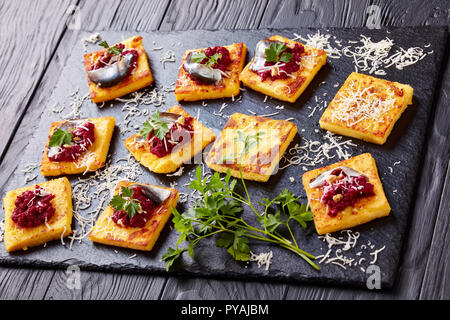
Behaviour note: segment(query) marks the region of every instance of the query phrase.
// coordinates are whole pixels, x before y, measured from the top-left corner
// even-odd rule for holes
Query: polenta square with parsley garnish
[[[115,124],[115,117],[101,117],[99,118],[92,118],[68,120],[51,123],[49,135],[44,151],[41,162],[41,173],[45,176],[56,176],[66,174],[76,174],[94,171],[104,166],[107,156]]]
[[[116,186],[114,195],[110,202],[103,212],[102,212],[88,236],[91,241],[108,245],[116,246],[146,251],[151,251],[162,230],[172,213],[172,209],[175,208],[179,197],[179,192],[175,189],[127,181],[119,181]]]
[[[413,88],[408,85],[377,78],[359,73],[352,72],[343,85],[339,90],[324,112],[319,122],[320,126],[324,129],[335,133],[359,139],[378,144],[384,144],[391,132],[396,122],[409,104],[412,104],[413,92]]]
[[[174,172],[185,163],[189,162],[194,156],[198,154],[215,139],[215,135],[212,130],[202,125],[199,121],[188,114],[184,109],[179,106],[173,106],[165,112],[155,111],[143,125],[139,133],[130,137],[124,141],[125,146],[134,157],[138,161],[150,170],[157,173],[167,173]]]
[[[260,40],[257,45],[255,51],[255,55],[240,74],[240,79],[246,87],[283,101],[294,103],[303,92],[318,72],[322,66],[326,64],[326,52],[320,49],[316,49],[278,35],[274,35],[267,39]]]
[[[297,126],[289,121],[269,119],[265,117],[248,115],[239,113],[235,113],[229,119],[218,138],[211,149],[206,159],[207,165],[212,169],[219,172],[226,172],[230,170],[232,176],[237,177],[242,175],[244,179],[266,182],[269,179],[277,167],[281,158],[297,132]]]
[[[182,60],[175,89],[175,96],[178,101],[195,101],[207,99],[214,99],[237,96],[240,92],[240,87],[239,74],[244,67],[247,49],[244,43],[235,43],[227,46],[218,46],[199,49],[194,49],[186,51]]]

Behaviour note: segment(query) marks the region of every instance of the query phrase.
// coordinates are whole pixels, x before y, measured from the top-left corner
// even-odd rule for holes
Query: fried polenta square
[[[239,113],[235,113],[229,119],[218,138],[211,149],[206,159],[206,164],[212,169],[219,172],[226,172],[230,170],[232,176],[240,178],[242,173],[243,179],[266,182],[274,172],[278,165],[281,158],[297,132],[296,125],[288,121],[271,119],[264,117],[247,115]]]
[[[302,54],[302,58],[300,68],[285,79],[277,79],[273,81],[269,78],[262,81],[261,77],[255,72],[249,69],[255,59],[255,57],[249,62],[240,74],[239,78],[245,86],[271,97],[275,98],[279,100],[294,103],[300,96],[311,82],[322,66],[326,64],[326,60],[327,56],[325,51],[320,49],[316,49],[278,35],[274,35],[269,38],[270,41],[277,41],[285,43],[289,48],[293,48],[297,44],[304,46],[304,54]]]
[[[411,86],[373,77],[359,73],[353,72],[346,80],[324,112],[319,122],[320,126],[324,129],[342,135],[356,138],[378,144],[384,144],[391,132],[396,122],[409,104],[412,104],[413,90]]]
[[[97,84],[93,82],[87,76],[90,93],[91,101],[95,103],[100,103],[114,99],[136,91],[152,84],[154,80],[149,64],[146,52],[143,45],[141,36],[135,36],[119,43],[124,44],[126,50],[132,49],[136,50],[138,54],[137,65],[128,76],[118,83],[109,87],[101,87]],[[107,49],[107,48],[90,53],[84,55],[84,64],[86,72],[90,71],[95,62],[100,58]]]
[[[175,189],[152,185],[151,188],[156,188],[168,193],[168,197],[154,209],[154,213],[142,228],[136,227],[125,227],[117,225],[112,219],[114,212],[114,208],[109,204],[98,218],[94,226],[88,235],[89,239],[94,242],[115,246],[146,251],[151,251],[165,225],[172,214],[172,209],[176,207],[179,197],[179,192]],[[119,181],[115,189],[115,194],[118,194],[121,188],[130,186],[134,182],[126,181]]]
[[[231,62],[228,66],[226,71],[228,76],[223,77],[219,84],[208,84],[193,80],[186,71],[183,66],[188,55],[192,52],[204,52],[206,48],[189,50],[185,52],[180,67],[175,89],[175,96],[178,101],[195,101],[209,99],[216,99],[237,96],[240,92],[240,87],[239,74],[244,67],[247,49],[244,43],[234,43],[231,45],[223,47],[229,50]]]
[[[115,125],[115,117],[101,117],[99,118],[87,118],[87,120],[95,125],[95,140],[93,144],[89,146],[85,153],[73,161],[51,161],[48,156],[50,139],[57,128],[67,121],[52,122],[49,134],[42,158],[40,172],[45,176],[56,176],[66,174],[78,174],[97,170],[105,165],[108,152]]]
[[[388,216],[391,210],[390,206],[385,195],[381,181],[379,177],[375,161],[370,153],[365,153],[331,165],[305,172],[302,177],[303,185],[306,192],[309,203],[314,216],[314,220],[316,231],[320,235],[350,228],[360,225],[381,217]],[[323,194],[323,188],[319,187],[312,188],[310,185],[318,176],[324,172],[340,166],[345,166],[350,168],[363,174],[368,178],[368,182],[374,186],[373,190],[374,195],[360,198],[352,205],[347,207],[334,216],[329,216],[327,206],[321,201]]]
[[[13,212],[16,206],[15,204],[17,197],[26,191],[34,190],[36,185],[33,185],[21,188],[8,192],[3,200],[5,216],[4,227],[4,242],[6,251],[11,252],[21,249],[26,250],[30,247],[38,246],[52,240],[61,239],[72,233],[71,225],[73,212],[72,207],[72,190],[71,185],[67,178],[63,177],[38,184],[37,185],[56,196],[50,201],[55,210],[54,214],[47,223],[34,227],[22,227],[16,224],[12,219]]]
[[[150,170],[156,173],[170,173],[175,171],[185,163],[189,163],[191,159],[201,152],[208,145],[215,140],[215,135],[212,130],[202,125],[199,121],[194,118],[193,121],[193,135],[191,139],[188,143],[183,143],[180,148],[174,148],[171,153],[162,157],[159,157],[151,152],[150,151],[149,143],[145,141],[141,142],[136,141],[140,138],[140,134],[135,134],[124,141],[125,146],[135,159]],[[177,105],[168,109],[167,112],[178,114],[185,117],[190,117],[190,115],[181,107]]]

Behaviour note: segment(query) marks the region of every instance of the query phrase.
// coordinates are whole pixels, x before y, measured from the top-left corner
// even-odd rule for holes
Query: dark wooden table
[[[0,188],[3,196],[6,191],[4,187],[17,167],[17,162],[37,126],[38,120],[55,85],[59,74],[81,29],[90,31],[115,30],[149,31],[154,30],[281,28],[286,27],[356,27],[367,26],[369,14],[375,8],[381,15],[381,26],[450,25],[450,2],[445,0],[384,1],[372,0],[339,1],[223,0],[163,0],[155,1],[133,0],[66,0],[19,1],[3,0],[0,4],[0,41],[2,45],[0,83]],[[81,289],[71,289],[66,285],[67,275],[64,270],[0,268],[0,299],[270,299],[450,299],[450,236],[448,232],[450,221],[450,165],[449,161],[450,111],[448,96],[450,92],[449,48],[447,43],[446,57],[435,98],[435,108],[427,135],[426,149],[421,166],[421,175],[416,190],[415,199],[396,283],[392,290],[371,291],[346,288],[280,283],[271,283],[162,276],[91,272],[81,271]]]

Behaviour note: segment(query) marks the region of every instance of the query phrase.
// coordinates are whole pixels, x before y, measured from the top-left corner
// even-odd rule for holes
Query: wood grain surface
[[[0,59],[5,66],[7,61],[14,61],[15,69],[6,69],[0,76],[0,108],[6,116],[0,117],[0,151],[2,155],[0,166],[0,185],[3,197],[6,190],[2,187],[17,167],[17,160],[27,144],[48,97],[57,81],[59,72],[77,38],[77,30],[66,27],[71,5],[76,4],[81,18],[81,28],[87,30],[172,30],[228,28],[247,29],[273,27],[353,27],[366,26],[369,6],[374,5],[380,10],[381,24],[387,26],[450,25],[450,11],[448,1],[321,1],[317,0],[303,1],[231,1],[227,0],[213,1],[106,1],[30,1],[3,1],[0,5],[0,16],[8,26],[0,31],[1,42],[14,43]],[[285,283],[263,283],[251,281],[238,281],[92,272],[81,272],[81,289],[70,290],[66,284],[67,276],[64,270],[24,269],[0,268],[0,299],[264,299],[450,299],[448,261],[450,256],[447,231],[449,224],[450,177],[449,160],[450,154],[449,139],[450,135],[448,97],[450,86],[450,69],[446,61],[436,97],[436,107],[427,135],[427,146],[421,168],[421,178],[416,190],[416,197],[397,282],[393,289],[387,292],[328,287],[297,285]],[[23,81],[22,74],[27,74],[27,80]]]

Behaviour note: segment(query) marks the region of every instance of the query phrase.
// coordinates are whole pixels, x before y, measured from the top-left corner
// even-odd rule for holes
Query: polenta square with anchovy
[[[255,51],[255,55],[240,74],[240,79],[246,87],[283,101],[294,103],[304,91],[318,72],[322,66],[326,64],[326,52],[320,49],[316,49],[278,35],[274,35],[267,39],[260,40],[257,45]]]
[[[172,213],[172,209],[176,207],[179,196],[178,190],[169,188],[126,181],[119,181],[116,186],[114,195],[109,204],[101,214],[90,232],[88,236],[91,241],[103,244],[128,248],[139,250],[150,251],[156,242],[162,230]]]
[[[314,215],[314,221],[317,233],[321,235],[354,227],[385,216],[389,215],[391,208],[385,195],[374,158],[369,153],[365,153],[327,166],[309,171],[303,174],[302,179],[304,188],[306,192],[310,207]]]
[[[111,46],[104,40],[100,44],[104,49],[84,55],[84,64],[87,76],[91,100],[95,103],[100,103],[120,97],[138,90],[147,86],[151,85],[154,81],[150,68],[146,52],[143,45],[141,36],[135,36]]]
[[[165,112],[161,112],[157,111],[144,123],[140,132],[130,137],[124,141],[125,146],[134,157],[139,162],[150,170],[157,173],[167,173],[174,172],[185,163],[189,163],[196,155],[201,154],[202,150],[215,139],[215,133],[210,129],[205,127],[196,119],[190,116],[184,109],[179,106],[173,106]]]
[[[228,169],[234,177],[241,177],[241,172],[244,179],[266,182],[273,175],[278,165],[281,158],[297,132],[297,126],[289,121],[269,119],[265,117],[248,115],[238,113],[234,113],[229,119],[207,156],[206,161],[207,165],[212,169],[219,172],[227,172]]]
[[[104,166],[107,156],[115,124],[115,117],[101,117],[99,118],[92,118],[68,120],[56,122],[52,123],[47,141],[42,158],[40,171],[45,176],[56,176],[66,174],[76,174],[94,171]]]
[[[72,212],[72,189],[67,177],[62,178],[56,179],[10,191],[6,195],[3,200],[5,216],[4,227],[4,242],[6,251],[11,252],[21,249],[26,250],[30,247],[38,246],[52,240],[61,239],[71,234]]]
[[[346,80],[324,112],[319,122],[321,127],[326,130],[339,134],[364,140],[372,143],[381,144],[385,143],[395,124],[410,103],[412,105],[413,92],[413,88],[408,85],[377,78],[359,73],[353,72]]]
[[[194,101],[209,99],[213,99],[237,96],[240,92],[240,87],[239,74],[244,67],[247,49],[244,43],[233,43],[232,45],[224,46],[220,46],[198,49],[194,49],[186,51],[182,59],[175,90],[175,96],[177,100]]]

